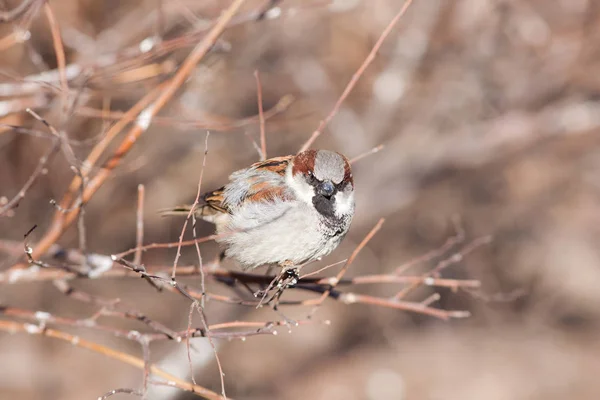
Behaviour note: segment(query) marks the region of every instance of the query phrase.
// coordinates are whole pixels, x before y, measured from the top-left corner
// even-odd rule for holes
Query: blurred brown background
[[[469,239],[490,234],[495,238],[443,275],[481,279],[486,298],[443,291],[440,307],[470,309],[472,318],[447,322],[387,309],[327,302],[316,316],[332,323],[296,327],[289,333],[218,343],[228,395],[236,399],[429,399],[434,400],[597,399],[600,395],[600,289],[600,116],[599,89],[600,3],[590,0],[415,0],[315,147],[337,150],[353,157],[383,143],[386,149],[354,165],[358,209],[351,233],[327,262],[343,260],[381,216],[387,218],[384,227],[353,265],[350,274],[383,273],[444,243],[453,233],[452,217],[459,216]],[[388,0],[282,1],[260,21],[250,18],[227,31],[161,116],[225,123],[257,114],[255,70],[260,72],[266,109],[288,94],[297,101],[266,123],[269,157],[294,153],[323,119],[402,2]],[[103,58],[160,38],[170,39],[210,23],[226,5],[221,1],[145,1],[51,0],[66,45],[67,64],[81,65],[86,72],[70,83],[82,92],[79,105],[65,118],[54,89],[43,86],[26,95],[8,91],[21,78],[57,68],[47,19],[39,11],[24,28],[22,19],[0,25],[0,38],[15,35],[29,40],[0,47],[0,122],[44,130],[28,113],[9,111],[26,103],[68,134],[81,161],[109,126],[107,121],[77,114],[78,106],[100,108],[109,98],[112,111],[126,110],[175,68],[189,51],[189,46],[153,59],[163,72],[142,80],[137,69],[149,61],[102,63]],[[146,242],[177,240],[182,220],[159,218],[155,210],[193,200],[201,167],[206,129],[154,123],[86,208],[88,250],[107,255],[135,246],[136,185],[146,184]],[[49,338],[0,333],[0,399],[92,399],[116,387],[140,387],[141,371]],[[49,199],[60,199],[73,175],[60,154],[10,217],[0,218],[0,239],[18,242],[34,223],[39,225],[31,240],[39,239],[54,215]],[[143,280],[78,281],[73,286],[123,300],[172,328],[185,329],[189,308],[183,299],[169,293],[156,294]],[[229,173],[258,159],[250,139],[258,140],[259,125],[254,123],[226,132],[211,131],[203,188],[220,187]],[[0,195],[10,199],[26,181],[49,142],[36,136],[4,130],[0,134]],[[72,317],[88,317],[95,309],[63,296],[49,283],[0,286],[0,303]],[[184,345],[162,342],[152,348],[152,361],[179,377],[190,377]],[[198,384],[221,390],[212,353],[205,339],[195,339],[200,352],[192,352]],[[272,312],[216,304],[208,311],[211,322],[274,319]],[[77,334],[140,355],[137,345],[84,329]],[[191,395],[159,386],[150,390],[151,399],[188,399]],[[144,253],[145,263],[172,263],[174,251]],[[71,228],[59,243],[66,247],[77,247],[77,231]],[[14,252],[5,248],[0,255],[0,269],[9,268]],[[383,284],[365,289],[379,295],[395,292]],[[215,245],[202,246],[204,259],[215,257]],[[259,9],[262,2],[248,1],[242,14]],[[195,251],[188,249],[181,262],[195,263]],[[307,311],[293,308],[285,313],[298,319]],[[19,1],[1,1],[0,9],[13,8]],[[517,289],[526,294],[511,301],[504,301]],[[202,224],[200,235],[209,234],[212,227]]]

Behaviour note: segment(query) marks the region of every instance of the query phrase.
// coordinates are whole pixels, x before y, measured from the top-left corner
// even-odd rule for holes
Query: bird
[[[232,173],[227,184],[216,190],[204,194],[195,206],[186,205],[167,210],[164,214],[189,214],[192,209],[196,217],[215,224],[218,242],[224,249],[224,256],[238,262],[243,270],[251,270],[264,265],[278,265],[284,268],[298,269],[305,264],[322,258],[336,249],[349,230],[355,212],[354,184],[350,163],[345,156],[337,152],[326,150],[307,150],[294,155],[276,157],[254,163],[248,167]]]

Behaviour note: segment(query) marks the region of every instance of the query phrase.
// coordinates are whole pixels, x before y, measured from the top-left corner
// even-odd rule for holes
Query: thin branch
[[[36,167],[31,175],[16,195],[9,201],[0,208],[0,216],[2,216],[8,211],[18,206],[19,201],[23,199],[28,191],[33,185],[46,168],[48,164],[61,147],[61,142],[59,138],[56,138],[49,150],[40,158]]]
[[[0,320],[0,330],[11,333],[20,332],[49,337],[61,340],[71,344],[77,347],[83,348],[140,369],[144,370],[144,361],[139,358],[119,351],[94,342],[89,341],[65,332],[49,328],[42,328],[36,325],[25,323],[19,323],[11,321],[4,321]],[[151,373],[168,381],[171,382],[171,386],[193,393],[200,397],[210,400],[224,400],[224,398],[218,394],[201,386],[189,383],[181,379],[166,372],[152,364],[149,369]]]
[[[141,397],[143,396],[143,393],[137,390],[128,388],[120,388],[118,389],[114,389],[110,391],[99,397],[98,396],[98,400],[105,400],[112,396],[116,394],[129,394]]]
[[[180,245],[183,247],[211,241],[226,236],[223,234],[219,235],[215,234],[204,237],[183,241],[172,242],[164,243],[153,243],[146,245],[140,247],[139,250],[143,251],[155,249],[170,249],[178,247]],[[120,253],[115,254],[115,256],[120,258],[136,252],[137,248],[133,248]]]
[[[147,399],[148,389],[148,385],[150,374],[151,363],[150,356],[150,342],[146,336],[142,335],[139,340],[138,340],[142,348],[143,360],[144,364],[143,373],[142,396],[142,399],[145,400]],[[193,384],[197,384],[194,381]]]
[[[261,153],[262,153],[261,157],[261,161],[267,160],[266,139],[265,124],[265,120],[263,111],[262,92],[262,87],[258,70],[255,70],[254,74],[256,82],[257,88],[257,99],[259,115],[260,125],[260,133]]]
[[[409,269],[416,265],[433,260],[434,259],[442,256],[453,247],[463,242],[465,238],[465,232],[461,225],[458,217],[452,219],[453,221],[456,234],[450,237],[449,237],[441,247],[434,249],[418,257],[412,259],[396,268],[395,274],[399,275],[405,273]]]
[[[260,123],[260,117],[258,115],[236,120],[227,120],[226,117],[221,117],[215,122],[190,119],[185,119],[177,117],[156,116],[152,119],[152,123],[161,126],[171,126],[178,129],[189,130],[207,129],[213,131],[224,132],[229,131],[258,123]],[[126,113],[119,111],[112,111],[108,112],[90,107],[83,106],[74,111],[75,113],[82,116],[94,118],[102,118],[112,120],[120,120]],[[263,113],[265,121],[285,111],[290,107],[294,100],[293,95],[285,95],[274,106]]]
[[[369,156],[377,153],[382,150],[385,146],[381,144],[373,148],[368,151],[361,154],[349,160],[350,164],[353,164],[360,160]]]
[[[445,320],[452,318],[466,318],[471,315],[469,311],[464,311],[444,310],[430,307],[423,303],[418,303],[392,299],[385,299],[367,295],[351,293],[343,293],[340,297],[340,301],[346,304],[362,304],[373,305],[387,308],[391,308],[404,311],[408,311],[427,315]]]
[[[489,244],[491,241],[491,236],[483,236],[475,239],[460,250],[453,254],[449,257],[440,261],[435,267],[422,275],[423,281],[426,283],[428,279],[430,280],[436,278],[442,270],[463,260],[465,256],[484,244]],[[396,299],[400,299],[404,298],[422,283],[417,280],[398,292],[394,297]]]
[[[176,275],[177,264],[181,254],[181,250],[183,239],[188,222],[194,214],[199,203],[201,192],[201,183],[202,181],[208,148],[208,142],[209,132],[207,132],[205,142],[205,149],[203,161],[203,166],[201,170],[197,187],[197,192],[196,197],[187,215],[180,234],[176,255],[174,260],[172,273],[171,278],[175,281]],[[198,249],[198,243],[195,239],[194,243]]]
[[[145,188],[143,184],[138,184],[138,197],[136,217],[136,244],[133,262],[136,264],[141,264],[144,233],[144,210]]]
[[[385,40],[398,22],[405,13],[412,2],[412,0],[406,0],[402,8],[391,21],[382,33],[370,52],[357,71],[356,71],[347,85],[344,91],[337,101],[329,114],[320,124],[317,129],[313,132],[311,136],[303,145],[298,152],[301,152],[309,149],[315,141],[322,133],[327,124],[332,120],[339,110],[342,104],[353,89],[364,72],[374,59],[377,53]]]
[[[335,288],[348,269],[360,252],[380,229],[384,222],[382,217],[361,242],[355,249],[347,261],[335,277],[329,280],[330,287],[323,293],[321,297],[315,300],[308,301],[308,303],[317,306],[321,304],[329,295],[332,289]]]
[[[135,124],[129,131],[120,145],[98,173],[89,182],[84,192],[83,201],[87,202],[109,177],[111,173],[129,151],[142,133],[149,127],[152,119],[167,103],[190,75],[196,65],[207,53],[226,27],[245,0],[235,0],[221,15],[211,30],[191,52],[177,72],[164,88],[158,94],[157,99],[140,113]],[[75,219],[77,212],[73,211],[64,215],[60,214],[55,219],[50,229],[36,246],[36,256],[45,254],[51,245],[55,243],[65,230]],[[61,202],[62,207],[68,209],[68,205],[64,206]],[[78,187],[78,183],[73,186]]]
[[[65,118],[68,105],[68,99],[69,93],[68,80],[66,72],[66,61],[65,52],[58,24],[49,2],[45,2],[44,6],[44,10],[49,23],[50,28],[57,61],[57,65],[59,73],[62,93],[62,106]]]
[[[11,10],[7,11],[0,11],[0,22],[11,22],[15,20],[25,13],[35,2],[40,0],[22,0],[19,5]]]

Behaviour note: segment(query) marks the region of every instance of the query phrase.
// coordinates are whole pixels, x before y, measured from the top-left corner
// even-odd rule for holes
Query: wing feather
[[[286,198],[289,194],[284,185],[285,179],[285,172],[293,156],[285,156],[281,157],[277,157],[255,163],[248,168],[234,172],[230,177],[230,182],[225,186],[217,190],[205,194],[203,198],[207,206],[215,211],[225,213],[230,213],[233,208],[242,204],[247,201],[254,202],[266,202]]]

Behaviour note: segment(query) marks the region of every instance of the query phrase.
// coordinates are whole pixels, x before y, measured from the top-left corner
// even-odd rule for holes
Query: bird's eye
[[[307,171],[306,175],[307,179],[307,180],[311,185],[315,185],[318,181],[318,179],[317,179],[312,171]]]

